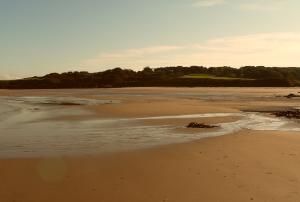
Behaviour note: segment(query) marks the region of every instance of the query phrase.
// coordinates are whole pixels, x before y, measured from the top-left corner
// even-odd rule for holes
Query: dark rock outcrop
[[[291,119],[300,119],[300,110],[291,110],[287,111],[282,111],[274,112],[273,115],[275,115],[277,117],[285,117]]]
[[[209,125],[202,123],[191,122],[191,123],[187,125],[187,128],[215,128],[219,126]]]
[[[300,97],[300,95],[297,95],[292,93],[290,94],[283,97],[285,97],[289,99],[293,98]]]

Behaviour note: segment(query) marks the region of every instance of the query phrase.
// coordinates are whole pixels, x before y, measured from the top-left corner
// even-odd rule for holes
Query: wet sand
[[[295,202],[299,200],[300,176],[300,139],[299,134],[293,133],[263,132],[244,131],[235,134],[214,138],[203,139],[192,143],[166,146],[151,149],[103,155],[62,158],[8,159],[0,161],[0,193],[1,201],[43,202],[62,201],[78,202],[85,201],[116,201],[135,202],[172,201],[176,202],[189,201],[193,202],[204,201],[218,202],[249,201],[262,201]]]
[[[300,137],[298,132],[242,130],[228,135],[203,139],[187,143],[158,146],[151,148],[127,151],[89,155],[25,158],[8,158],[0,160],[0,201],[7,202],[14,201],[31,202],[64,201],[68,202],[95,201],[111,202],[115,201],[134,202],[147,201],[151,202],[158,201],[192,202],[205,201],[213,202],[254,201],[299,201],[300,195]],[[299,89],[274,89],[253,88],[249,89],[229,88],[218,88],[214,89],[204,88],[187,89],[165,88],[135,89],[71,90],[51,91],[0,91],[0,95],[33,96],[55,96],[70,95],[83,98],[118,99],[122,101],[119,105],[83,106],[84,109],[94,113],[90,117],[85,115],[84,119],[95,117],[116,117],[120,118],[131,117],[165,116],[202,113],[238,112],[242,109],[248,108],[299,106],[299,100],[295,99],[290,100],[274,96],[281,94],[286,94],[300,91]],[[235,99],[231,95],[225,100],[214,97],[202,96],[185,94],[181,96],[173,93],[204,93],[209,91],[224,94],[246,95],[246,98]],[[223,122],[219,118],[201,118],[201,121],[212,123]],[[183,124],[182,120],[173,120],[173,124]],[[234,121],[237,117],[227,117],[227,122]],[[167,97],[158,93],[170,93]],[[155,120],[156,124],[165,124]],[[136,96],[143,92],[143,96]],[[162,122],[169,121],[165,118]]]

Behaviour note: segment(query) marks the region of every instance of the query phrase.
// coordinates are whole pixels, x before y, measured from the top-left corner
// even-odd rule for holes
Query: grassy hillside
[[[222,80],[256,80],[254,79],[247,78],[231,77],[223,77],[207,74],[188,74],[190,75],[185,75],[180,78],[193,79],[205,79]]]

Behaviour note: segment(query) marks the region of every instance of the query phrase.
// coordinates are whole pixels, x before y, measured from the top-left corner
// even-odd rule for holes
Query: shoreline
[[[181,142],[187,142],[210,136],[215,136],[227,134],[244,129],[261,130],[299,130],[297,124],[287,124],[285,120],[262,114],[242,112],[246,109],[265,109],[276,108],[298,106],[299,100],[278,98],[276,94],[281,93],[286,89],[263,89],[251,88],[247,90],[239,88],[229,89],[213,89],[212,92],[207,92],[207,88],[188,89],[174,88],[141,88],[137,89],[68,90],[56,91],[46,91],[36,90],[28,92],[18,91],[9,91],[9,95],[3,97],[1,104],[11,100],[11,104],[21,109],[21,113],[10,118],[6,116],[4,120],[0,125],[0,129],[4,132],[2,136],[1,151],[3,155],[15,156],[23,153],[24,156],[34,156],[42,154],[55,154],[70,155],[83,153],[87,154],[103,152],[124,151],[132,148],[134,149]],[[196,122],[214,125],[218,124],[219,128],[211,129],[188,129],[184,128],[191,122]],[[0,92],[0,97],[4,94]]]
[[[25,139],[18,138],[18,129],[16,134],[12,133],[12,138],[3,136],[1,154],[0,158],[23,157],[27,157],[68,156],[77,156],[98,154],[105,153],[115,153],[154,147],[182,143],[188,143],[210,137],[215,137],[228,135],[245,130],[255,131],[284,132],[300,132],[300,126],[295,122],[270,116],[261,115],[257,113],[244,113],[211,113],[184,115],[149,117],[129,118],[94,120],[85,120],[80,121],[67,119],[68,120],[41,120],[41,123],[35,121],[25,123],[30,129],[23,127]],[[192,122],[203,123],[216,126],[216,128],[187,128],[186,126]],[[52,128],[48,132],[44,131],[43,135],[36,134],[39,128],[47,126]],[[60,124],[61,128],[56,131],[51,127]],[[15,141],[15,144],[5,145],[4,142]],[[75,127],[76,124],[81,124],[79,128],[72,129],[68,127]],[[63,138],[61,141],[57,141],[52,137]],[[29,137],[33,143],[25,143]],[[87,131],[80,135],[80,131]],[[116,130],[111,129],[112,125]],[[41,144],[34,144],[38,141]],[[32,131],[32,135],[27,133]],[[53,137],[50,133],[55,134]]]

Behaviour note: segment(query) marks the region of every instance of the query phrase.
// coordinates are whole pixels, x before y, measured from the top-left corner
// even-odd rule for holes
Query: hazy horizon
[[[51,72],[82,71],[96,72],[116,67],[140,69],[146,66],[155,67],[180,65],[185,66],[195,65],[212,66],[228,66],[237,67],[249,65],[280,66],[300,66],[298,59],[300,55],[300,30],[297,20],[300,16],[299,10],[300,2],[295,0],[184,0],[162,1],[129,0],[125,1],[117,0],[113,1],[93,0],[40,1],[34,0],[23,1],[15,0],[0,0],[0,24],[1,28],[0,47],[1,58],[0,63],[0,79],[20,78],[46,74]]]

